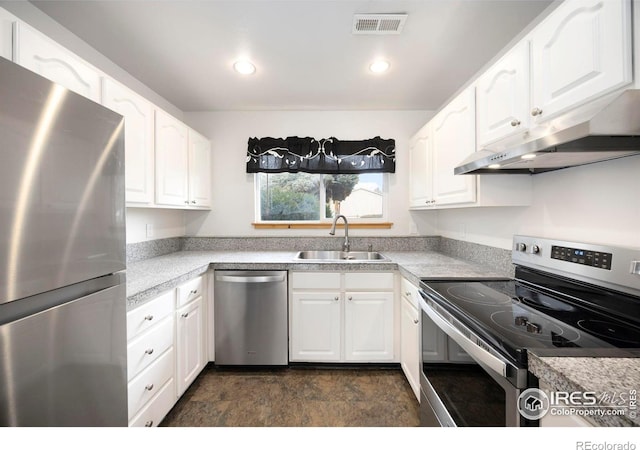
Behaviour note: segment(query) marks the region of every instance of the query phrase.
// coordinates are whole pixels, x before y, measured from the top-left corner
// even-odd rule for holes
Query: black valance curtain
[[[247,173],[264,172],[268,173],[291,172],[299,172],[333,174],[354,174],[368,172],[395,172],[395,140],[376,137],[371,139],[355,141],[343,141],[333,137],[319,140],[309,137],[294,137],[283,138],[252,138],[248,139],[247,162]]]

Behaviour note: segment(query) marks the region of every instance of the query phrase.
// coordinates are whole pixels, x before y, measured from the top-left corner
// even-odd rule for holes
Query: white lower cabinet
[[[392,360],[394,355],[393,324],[394,292],[346,292],[344,333],[345,337],[344,346],[345,352],[344,356],[346,361],[358,361],[362,362],[373,361]]]
[[[205,335],[204,330],[203,297],[201,296],[176,311],[176,345],[178,350],[177,367],[177,396],[182,395],[194,380],[206,364],[204,340]]]
[[[128,371],[128,404],[129,426],[156,426],[169,411],[175,402],[175,376],[174,327],[175,291],[171,290],[132,310],[127,313],[127,322],[128,344],[127,349]],[[169,395],[171,402],[166,399]]]
[[[400,359],[401,367],[418,401],[420,400],[420,380],[419,376],[420,370],[419,364],[420,348],[420,313],[416,301],[417,289],[403,278],[401,286],[401,290],[400,351]]]
[[[160,388],[153,401],[148,402],[135,417],[131,418],[129,424],[130,427],[156,427],[164,418],[176,402],[175,393],[175,379],[171,378],[165,385]]]
[[[336,362],[341,360],[341,291],[329,292],[298,292],[294,291],[291,297],[291,335],[290,340],[291,348],[290,361]]]
[[[195,379],[206,364],[206,353],[204,320],[206,308],[206,274],[188,281],[177,287],[162,294],[127,313],[128,406],[129,426],[157,426],[175,404],[177,400]]]
[[[290,329],[290,360],[296,362],[388,362],[394,360],[394,273],[331,273],[293,272],[291,276]]]

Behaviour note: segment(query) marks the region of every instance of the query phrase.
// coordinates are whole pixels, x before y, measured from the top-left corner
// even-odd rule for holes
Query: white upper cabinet
[[[155,196],[156,204],[170,206],[185,207],[189,204],[188,195],[188,127],[181,122],[161,110],[156,110],[155,119],[155,127],[156,189]]]
[[[148,205],[154,202],[154,109],[153,105],[132,91],[110,79],[104,78],[103,83],[103,105],[124,116],[125,120],[125,174],[126,200],[128,204],[135,204]]]
[[[14,61],[26,68],[40,75],[96,102],[100,102],[100,85],[101,73],[96,69],[77,56],[25,24],[17,22],[14,27]]]
[[[410,185],[410,209],[421,209],[430,206],[433,200],[432,188],[431,165],[432,158],[431,139],[431,126],[429,122],[412,138],[409,145],[410,169],[409,179]]]
[[[12,32],[13,34],[14,17],[6,11],[0,7],[0,57],[3,57],[7,59],[12,60],[13,50],[13,39]]]
[[[495,141],[528,130],[530,121],[530,63],[529,41],[525,40],[519,44],[510,51],[478,79],[476,87],[477,134],[478,148],[482,148],[487,144]]]
[[[470,154],[475,151],[475,91],[473,86],[465,90],[439,112],[432,121],[433,159],[433,193],[435,206],[451,204],[469,203],[476,201],[476,175],[454,176],[454,168]]]
[[[209,140],[193,130],[189,129],[189,206],[199,208],[207,208],[211,206],[211,145]]]
[[[630,83],[632,78],[631,29],[631,2],[627,0],[567,0],[548,16],[531,34],[532,70],[532,101],[530,113],[536,123],[541,123],[562,113]]]

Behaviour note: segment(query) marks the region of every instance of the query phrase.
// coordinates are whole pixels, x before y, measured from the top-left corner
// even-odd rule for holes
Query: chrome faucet
[[[337,215],[334,219],[332,227],[330,232],[328,233],[331,235],[335,235],[336,224],[338,220],[338,219],[342,218],[344,222],[345,235],[344,240],[342,247],[342,251],[347,252],[351,251],[350,250],[350,246],[348,234],[348,223],[347,218],[343,215]]]

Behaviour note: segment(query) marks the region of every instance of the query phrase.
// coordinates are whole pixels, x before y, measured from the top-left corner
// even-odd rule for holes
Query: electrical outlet
[[[149,238],[153,237],[154,235],[154,228],[153,224],[146,224],[146,237]]]

